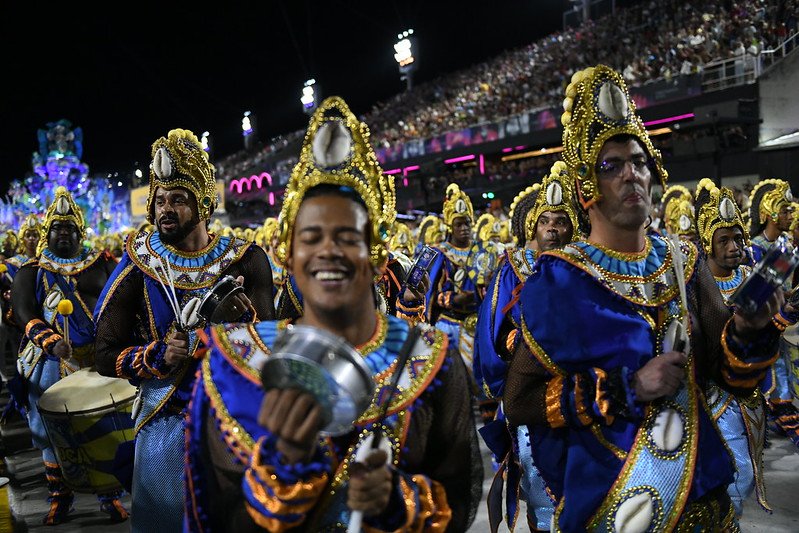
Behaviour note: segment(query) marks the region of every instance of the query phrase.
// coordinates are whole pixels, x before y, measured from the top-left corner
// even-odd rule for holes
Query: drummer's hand
[[[164,357],[167,364],[172,367],[176,367],[184,360],[188,358],[188,336],[186,333],[179,331],[173,331],[167,338],[165,342],[166,346]]]
[[[417,304],[423,301],[430,285],[430,279],[428,274],[426,271],[418,287],[417,288],[407,287],[405,289],[402,296],[402,300],[406,303],[411,304]]]
[[[239,293],[223,303],[216,312],[214,318],[219,317],[219,322],[225,323],[230,322],[234,322],[241,318],[242,315],[251,308],[251,303],[248,297],[243,293]],[[236,283],[243,286],[244,280],[243,276],[236,277]]]
[[[73,351],[72,348],[73,347],[62,339],[57,341],[52,350],[53,355],[62,359],[69,359],[72,355]]]
[[[737,312],[733,315],[736,335],[743,337],[750,337],[769,324],[772,318],[780,309],[784,302],[784,297],[782,289],[778,288],[772,295],[766,303],[754,314],[745,316]]]
[[[315,449],[318,438],[318,433],[321,417],[320,407],[312,396],[297,389],[271,389],[266,394],[262,403],[258,418],[258,423],[267,429],[278,438],[277,443],[277,450],[283,454],[289,464],[292,464],[309,460]]]
[[[386,451],[378,449],[371,452],[364,463],[357,462],[352,464],[349,471],[350,475],[347,505],[352,511],[363,511],[365,516],[373,516],[382,513],[389,503],[392,487],[392,473],[386,464],[387,456]]]

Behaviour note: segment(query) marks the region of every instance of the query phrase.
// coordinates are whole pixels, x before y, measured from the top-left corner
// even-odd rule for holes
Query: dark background
[[[312,76],[320,84],[322,96],[343,95],[357,115],[367,112],[375,102],[404,90],[393,56],[397,33],[413,27],[419,68],[414,77],[415,84],[479,62],[508,49],[520,47],[561,28],[563,11],[572,5],[564,0],[521,0],[486,2],[377,1],[369,2],[289,0],[236,2],[76,3],[11,2],[4,5],[0,41],[4,58],[3,79],[6,90],[0,106],[0,194],[4,194],[11,180],[23,178],[31,169],[31,155],[38,147],[36,133],[48,123],[66,118],[84,131],[84,161],[93,173],[130,172],[135,162],[148,163],[150,143],[176,126],[196,132],[210,131],[215,159],[242,149],[240,124],[243,112],[250,109],[256,116],[261,140],[304,127],[308,121],[299,101],[303,82]]]

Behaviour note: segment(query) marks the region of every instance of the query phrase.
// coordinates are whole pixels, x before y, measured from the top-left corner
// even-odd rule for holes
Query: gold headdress
[[[786,205],[790,207],[793,199],[789,183],[786,181],[778,179],[766,179],[756,184],[751,193],[750,220],[753,229],[752,234],[759,234],[763,226],[767,223],[769,218],[776,221],[780,211]]]
[[[667,232],[679,235],[691,235],[694,231],[694,225],[695,215],[693,205],[693,198],[687,188],[679,185],[675,185],[666,189],[662,198],[663,204],[664,222]]]
[[[461,190],[457,184],[453,183],[447,186],[442,212],[444,223],[451,231],[454,218],[463,217],[468,217],[470,224],[474,219],[474,212],[471,201],[468,195]]]
[[[424,244],[431,246],[441,243],[445,239],[446,228],[439,217],[435,215],[427,215],[422,220],[419,226],[418,241]]]
[[[484,242],[489,241],[493,238],[499,238],[501,229],[501,225],[499,220],[495,216],[490,213],[483,213],[477,220],[473,229],[479,242]]]
[[[790,227],[790,231],[794,231],[799,225],[799,203],[793,201],[791,205],[792,207],[792,215]]]
[[[2,241],[2,248],[5,249],[7,245],[13,252],[17,252],[20,242],[16,233],[11,229],[7,229],[0,240]]]
[[[74,223],[78,231],[81,240],[85,238],[85,225],[83,212],[80,208],[74,201],[71,195],[64,186],[59,186],[55,192],[55,197],[52,203],[48,208],[45,215],[39,242],[37,249],[37,257],[48,245],[48,233],[53,222],[58,221],[65,221]]]
[[[152,144],[151,155],[149,195],[147,202],[147,221],[154,222],[153,208],[155,192],[158,187],[168,190],[180,187],[189,190],[195,197],[198,207],[198,214],[200,221],[209,219],[217,204],[214,166],[208,161],[208,156],[194,133],[188,130],[172,129],[166,138],[161,137]]]
[[[561,120],[564,127],[563,138],[563,158],[576,179],[580,203],[585,209],[600,198],[595,166],[600,152],[605,142],[612,137],[623,134],[633,135],[641,142],[652,159],[661,184],[665,188],[668,175],[663,166],[660,152],[653,146],[643,123],[636,113],[636,109],[623,79],[616,71],[602,64],[574,73],[566,91],[566,97],[563,102],[564,110]]]
[[[279,223],[277,219],[278,218],[270,217],[264,221],[263,227],[263,236],[266,246],[271,246],[272,238],[276,235],[279,230]]]
[[[511,230],[515,239],[519,245],[524,245],[526,241],[534,240],[535,236],[532,231],[528,231],[526,222],[527,216],[535,206],[535,202],[541,187],[541,183],[535,183],[522,191],[516,196],[511,204],[509,217],[511,222]]]
[[[544,177],[534,205],[525,218],[525,232],[531,239],[535,237],[535,227],[541,214],[546,211],[565,211],[572,222],[572,234],[569,241],[577,240],[579,230],[575,204],[573,179],[566,164],[562,161],[556,161],[552,166],[548,175]]]
[[[736,203],[733,192],[728,188],[724,187],[720,189],[716,187],[712,180],[704,177],[697,186],[696,199],[696,218],[697,232],[700,238],[704,250],[708,256],[712,255],[712,246],[713,236],[718,229],[723,228],[739,227],[742,231],[745,245],[749,246],[749,237],[748,232],[743,222],[741,212]]]
[[[24,244],[23,242],[25,233],[30,230],[36,231],[41,239],[41,237],[43,230],[42,224],[39,218],[36,214],[31,213],[27,215],[20,227],[17,234],[18,238],[20,251],[24,251]]]
[[[294,168],[287,186],[280,216],[280,244],[278,248],[278,258],[285,263],[290,250],[294,221],[307,191],[315,186],[326,184],[350,187],[364,200],[371,224],[370,243],[370,258],[373,265],[380,267],[386,264],[388,232],[396,218],[396,197],[393,176],[385,176],[369,143],[369,130],[367,125],[359,121],[340,97],[329,97],[323,101],[314,113],[305,136],[298,163]]]
[[[391,251],[397,251],[406,250],[409,254],[413,252],[415,245],[413,242],[413,237],[410,228],[405,224],[400,222],[396,222],[392,230],[390,240],[388,246]]]
[[[500,222],[500,242],[505,244],[509,244],[513,242],[513,237],[510,231],[510,219],[505,219]]]

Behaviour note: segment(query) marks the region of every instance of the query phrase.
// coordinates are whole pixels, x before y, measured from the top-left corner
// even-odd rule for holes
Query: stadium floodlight
[[[201,144],[204,151],[209,152],[210,152],[211,148],[210,147],[210,132],[206,131],[202,133],[201,140]]]
[[[252,111],[245,111],[241,123],[245,149],[248,150],[254,148],[256,141],[257,124],[255,115],[250,112]]]
[[[242,130],[245,137],[253,133],[252,123],[250,117],[252,112],[248,111],[245,111],[242,120]]]
[[[417,68],[417,61],[413,54],[415,40],[412,36],[414,32],[413,29],[409,29],[397,34],[397,41],[394,45],[394,58],[398,65],[402,80],[406,81],[408,90],[412,89],[412,72]]]
[[[302,91],[302,95],[300,99],[301,103],[302,103],[304,112],[310,114],[317,107],[318,99],[318,92],[315,79],[309,79],[304,84]]]

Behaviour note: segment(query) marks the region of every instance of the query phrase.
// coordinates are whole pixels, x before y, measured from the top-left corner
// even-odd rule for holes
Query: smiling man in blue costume
[[[64,484],[62,472],[38,409],[38,401],[46,390],[66,375],[94,364],[95,352],[94,325],[91,312],[116,264],[115,260],[108,253],[97,253],[81,244],[85,234],[84,215],[66,189],[59,187],[45,217],[37,250],[39,259],[26,262],[16,274],[12,289],[12,306],[15,322],[25,328],[20,350],[20,373],[28,383],[28,419],[35,446],[42,450],[49,495],[50,509],[44,520],[45,525],[56,525],[66,520],[75,495]],[[118,492],[98,495],[102,510],[110,515],[113,521],[126,520],[127,512],[120,503]],[[68,344],[64,338],[64,317],[57,313],[58,302],[67,298],[72,304],[74,310],[69,319]]]
[[[740,517],[743,511],[743,502],[756,489],[758,503],[767,511],[771,511],[766,499],[763,475],[763,450],[765,442],[765,400],[758,387],[748,396],[734,396],[709,380],[706,396],[713,416],[735,460],[736,469],[735,480],[727,489],[735,507],[736,515]],[[725,187],[718,189],[708,177],[698,183],[695,202],[697,234],[707,258],[707,263],[725,301],[729,304],[730,297],[751,272],[751,267],[743,264],[746,259],[745,249],[749,244],[749,236],[731,190]],[[774,320],[782,320],[783,315],[788,314],[787,323],[794,322],[796,318],[783,308]]]
[[[493,280],[480,307],[476,330],[474,368],[475,378],[486,396],[498,401],[502,398],[508,368],[517,343],[520,339],[521,313],[519,295],[539,253],[561,247],[578,237],[578,224],[574,182],[564,162],[557,160],[541,184],[530,186],[516,197],[511,207],[511,227],[519,245],[514,251],[508,251],[498,273]],[[499,478],[504,477],[508,483],[506,491],[509,527],[514,528],[519,496],[527,502],[528,523],[532,530],[548,529],[554,508],[530,456],[528,428],[523,426],[515,429],[509,441],[504,413],[499,409],[496,419],[480,432],[501,464],[488,497],[497,501],[489,504],[489,509],[498,511],[501,497]],[[493,512],[488,514],[493,524],[502,519]]]
[[[446,335],[426,325],[418,329],[385,420],[379,415],[400,351],[411,331],[407,322],[378,311],[373,296],[373,279],[387,263],[384,204],[394,202],[393,178],[384,175],[368,142],[368,126],[358,121],[341,98],[331,96],[322,103],[312,117],[298,163],[291,176],[281,214],[281,256],[305,296],[303,316],[295,323],[322,329],[342,337],[362,354],[377,383],[370,407],[356,420],[354,429],[338,437],[320,436],[319,406],[311,396],[294,389],[273,389],[264,394],[259,374],[277,334],[287,326],[287,321],[218,326],[206,331],[208,349],[192,399],[187,434],[187,530],[239,531],[260,530],[346,531],[352,510],[363,511],[366,531],[465,531],[473,520],[480,497],[482,474],[466,371],[461,360],[447,349]],[[386,467],[387,449],[371,452],[363,463],[354,463],[356,451],[376,428],[381,428],[392,454]]]
[[[103,375],[127,379],[139,389],[134,411],[136,436],[132,496],[132,531],[179,531],[183,526],[183,431],[184,411],[195,376],[197,337],[193,330],[198,324],[196,304],[222,276],[229,275],[243,283],[244,293],[227,300],[218,311],[220,321],[249,321],[273,318],[271,271],[263,249],[240,240],[207,233],[208,221],[216,205],[214,168],[195,135],[187,130],[175,129],[152,144],[149,195],[147,205],[148,220],[156,229],[143,229],[128,237],[122,259],[108,282],[95,310],[97,329],[97,369]]]
[[[532,457],[557,502],[554,521],[555,530],[716,531],[738,529],[727,487],[733,481],[734,465],[702,394],[707,379],[740,394],[750,393],[775,358],[780,330],[771,319],[784,300],[780,290],[753,316],[743,317],[726,307],[708,268],[690,241],[666,239],[646,232],[653,179],[664,186],[667,178],[659,152],[654,148],[619,73],[603,65],[575,73],[566,91],[562,156],[575,177],[581,206],[587,211],[591,228],[587,239],[541,254],[522,292],[522,337],[511,364],[503,400],[509,423],[530,426]]]
[[[756,184],[750,195],[750,230],[753,261],[757,263],[782,234],[790,230],[793,206],[793,198],[789,183],[778,179],[766,179]],[[767,406],[769,411],[770,427],[777,433],[788,437],[799,448],[799,410],[793,405],[790,383],[791,372],[795,372],[789,354],[789,345],[781,339],[780,356],[768,373],[761,387],[768,401]],[[787,280],[784,288],[789,289],[792,283]]]

